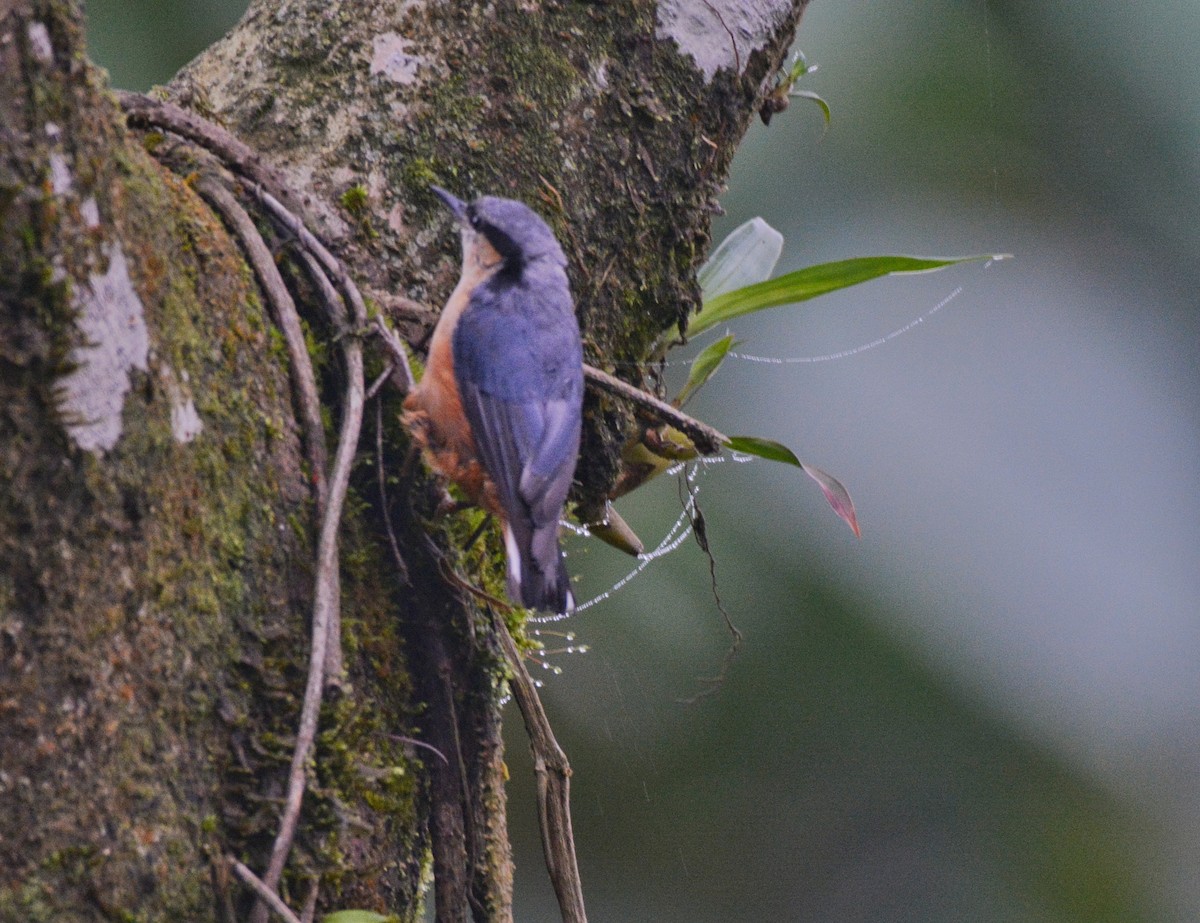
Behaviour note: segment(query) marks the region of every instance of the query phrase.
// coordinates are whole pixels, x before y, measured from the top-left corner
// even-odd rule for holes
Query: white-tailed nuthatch
[[[405,419],[434,469],[459,485],[467,495],[503,521],[509,597],[523,606],[558,613],[569,611],[574,603],[558,537],[559,521],[577,463],[582,421],[583,372],[580,334],[566,272],[566,256],[547,224],[522,202],[486,196],[467,204],[439,187],[431,187],[459,222],[462,242],[462,274],[434,329],[423,379],[405,401]]]

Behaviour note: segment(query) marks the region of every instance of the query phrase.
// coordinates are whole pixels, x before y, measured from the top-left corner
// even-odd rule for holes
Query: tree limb
[[[680,430],[695,444],[697,451],[704,455],[719,455],[729,438],[709,425],[691,417],[667,402],[645,391],[627,383],[599,369],[585,364],[584,369],[586,379],[594,385],[641,408],[657,419]]]

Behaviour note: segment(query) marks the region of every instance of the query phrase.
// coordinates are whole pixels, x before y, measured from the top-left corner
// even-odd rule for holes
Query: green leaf
[[[804,55],[801,51],[797,51],[793,56],[787,74],[784,78],[784,82],[788,89],[800,78],[808,74],[815,73],[819,68],[818,64],[809,65]]]
[[[818,65],[814,64],[809,66],[802,52],[797,52],[790,72],[790,78],[793,82],[808,73],[814,72],[818,69]]]
[[[730,436],[726,444],[732,450],[795,466],[802,470],[817,483],[834,512],[847,523],[857,537],[862,537],[852,500],[847,490],[837,479],[820,469],[800,461],[792,451],[780,443],[755,437]]]
[[[372,911],[351,909],[334,912],[323,917],[322,923],[397,923],[397,918],[393,916],[385,916]]]
[[[733,335],[726,335],[706,347],[693,361],[687,381],[675,399],[676,406],[682,407],[712,376],[720,366],[735,343]]]
[[[739,436],[729,436],[727,446],[734,451],[792,465],[799,468],[803,468],[803,464],[790,449],[780,443],[755,437]]]
[[[783,236],[759,216],[739,226],[724,239],[698,272],[697,277],[705,301],[724,293],[769,279],[782,252]]]
[[[1003,259],[1007,257],[992,255],[974,255],[965,257],[941,258],[925,258],[906,256],[880,256],[855,258],[808,267],[779,277],[724,293],[705,301],[701,309],[692,319],[687,332],[692,337],[715,326],[752,312],[802,301],[890,274],[927,272],[970,261]]]
[[[793,90],[788,95],[792,97],[803,98],[811,101],[817,105],[822,111],[826,128],[831,125],[831,109],[829,105],[823,98],[813,91],[805,90]]]

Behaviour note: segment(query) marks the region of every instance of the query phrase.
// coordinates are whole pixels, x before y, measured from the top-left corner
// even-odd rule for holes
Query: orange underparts
[[[495,488],[478,460],[476,446],[464,412],[453,372],[453,361],[448,344],[434,343],[431,348],[425,375],[415,390],[405,399],[403,421],[422,450],[429,466],[442,476],[458,485],[469,498],[487,511],[504,519]]]

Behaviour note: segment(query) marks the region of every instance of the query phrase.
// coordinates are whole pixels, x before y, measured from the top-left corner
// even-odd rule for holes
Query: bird
[[[559,540],[559,524],[578,460],[584,385],[582,343],[566,270],[567,259],[551,228],[530,207],[516,200],[485,195],[467,204],[441,187],[430,186],[458,223],[462,247],[462,273],[433,330],[423,378],[404,400],[404,420],[433,470],[459,485],[467,496],[501,521],[506,555],[507,592],[512,602],[527,608],[565,615],[575,604]]]

